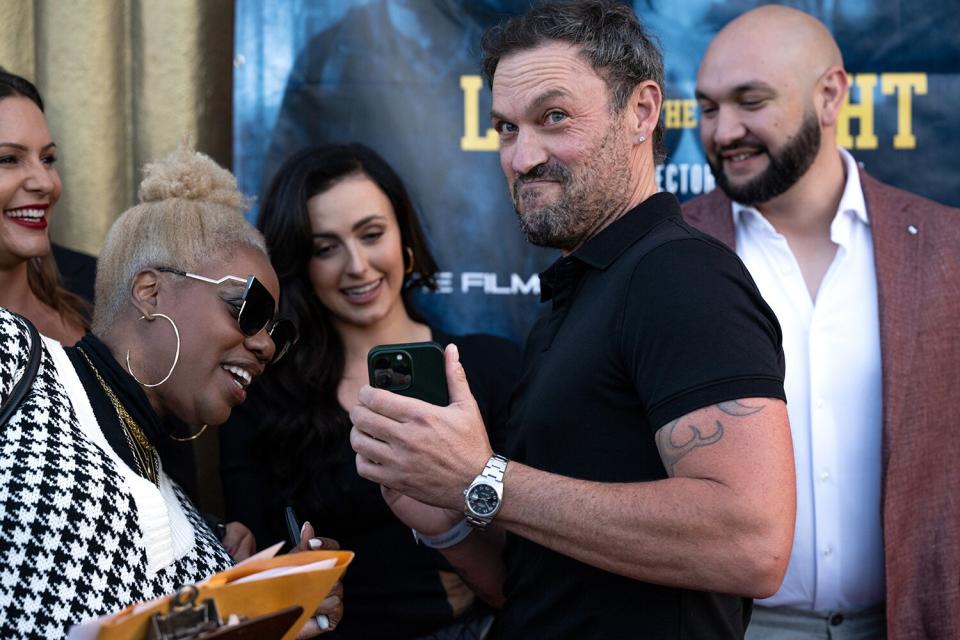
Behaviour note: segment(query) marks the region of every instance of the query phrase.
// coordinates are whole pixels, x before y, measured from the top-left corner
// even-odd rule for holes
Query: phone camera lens
[[[390,370],[386,369],[375,372],[375,378],[376,386],[380,388],[386,388],[390,387],[393,382],[393,376]]]

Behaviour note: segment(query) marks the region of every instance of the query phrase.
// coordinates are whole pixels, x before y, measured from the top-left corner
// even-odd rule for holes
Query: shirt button
[[[836,613],[831,616],[830,620],[830,624],[834,626],[838,626],[843,623],[844,618],[841,613]]]
[[[831,545],[826,545],[822,550],[822,554],[824,557],[828,557],[832,554],[833,550]]]
[[[826,482],[830,477],[830,475],[828,471],[822,471],[819,477],[821,481]]]
[[[815,405],[817,409],[822,409],[824,405],[823,401],[821,400],[817,400]]]

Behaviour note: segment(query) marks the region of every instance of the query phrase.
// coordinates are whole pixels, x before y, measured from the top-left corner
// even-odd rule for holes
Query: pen
[[[290,542],[293,548],[296,548],[300,542],[300,525],[293,509],[290,505],[285,508],[285,520]]]

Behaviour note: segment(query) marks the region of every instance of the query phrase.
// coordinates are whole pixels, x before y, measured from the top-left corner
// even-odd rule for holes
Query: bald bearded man
[[[758,603],[747,638],[946,638],[960,638],[960,438],[956,432],[960,408],[960,212],[880,183],[862,171],[849,153],[835,146],[835,126],[849,86],[840,51],[829,31],[813,17],[789,8],[768,5],[745,14],[728,24],[711,43],[699,69],[696,94],[701,110],[701,140],[721,189],[687,203],[683,213],[689,222],[735,248],[781,322],[786,363],[785,385],[795,453],[798,491],[795,538],[786,579],[776,595]]]

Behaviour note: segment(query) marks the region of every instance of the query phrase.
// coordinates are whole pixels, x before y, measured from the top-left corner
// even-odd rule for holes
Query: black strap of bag
[[[11,394],[0,408],[0,427],[4,426],[13,415],[24,398],[32,385],[40,365],[42,350],[41,338],[35,326],[26,318],[17,314],[13,314],[25,323],[30,334],[31,349],[28,364],[24,373],[13,389]]]

